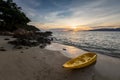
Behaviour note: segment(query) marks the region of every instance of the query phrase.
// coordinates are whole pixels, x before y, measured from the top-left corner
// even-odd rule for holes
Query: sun
[[[71,29],[77,29],[78,24],[74,23],[70,23]]]
[[[76,31],[82,31],[91,30],[92,28],[91,27],[82,25],[83,26],[71,26],[72,31],[78,32]]]
[[[74,29],[78,28],[75,26],[70,27],[73,29]]]
[[[70,28],[74,31],[78,31],[78,27],[77,26],[73,26]]]

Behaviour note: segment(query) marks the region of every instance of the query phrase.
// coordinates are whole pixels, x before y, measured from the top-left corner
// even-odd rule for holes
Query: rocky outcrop
[[[21,46],[27,46],[31,47],[40,45],[40,48],[42,48],[46,46],[47,44],[51,44],[52,38],[50,37],[52,34],[53,33],[49,31],[45,32],[39,32],[31,31],[27,31],[23,29],[19,29],[15,31],[14,30],[14,34],[13,37],[17,39],[16,40],[12,41],[7,42],[16,46],[14,47]]]

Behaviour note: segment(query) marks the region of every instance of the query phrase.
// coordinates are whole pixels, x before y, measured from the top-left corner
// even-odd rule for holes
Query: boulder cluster
[[[40,48],[44,48],[47,44],[51,44],[52,39],[51,35],[52,37],[52,32],[48,31],[44,32],[36,31],[28,31],[23,29],[19,29],[13,32],[14,33],[8,32],[4,32],[0,35],[7,35],[12,36],[17,39],[14,40],[12,41],[7,42],[14,45],[16,46],[14,47],[23,46],[27,46],[29,47],[38,46],[39,44]]]

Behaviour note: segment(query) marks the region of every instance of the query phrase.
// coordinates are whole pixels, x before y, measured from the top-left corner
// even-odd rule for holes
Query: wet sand
[[[98,54],[98,58],[96,64],[94,64],[88,67],[81,69],[72,70],[66,69],[63,68],[62,65],[63,64],[73,56],[74,58],[76,55],[80,55],[78,53],[82,54],[85,51],[76,48],[74,47],[58,44],[55,46],[54,44],[51,48],[55,50],[52,50],[49,48],[51,47],[47,48],[51,50],[41,49],[38,47],[34,47],[27,49],[12,49],[13,46],[9,44],[8,45],[6,40],[4,40],[5,36],[0,36],[0,47],[4,47],[7,51],[0,51],[0,80],[120,80],[120,59],[118,58],[111,57],[104,55]],[[71,52],[71,54],[70,55],[66,54],[68,53]],[[67,50],[63,50],[64,47]],[[11,38],[10,40],[12,40]]]

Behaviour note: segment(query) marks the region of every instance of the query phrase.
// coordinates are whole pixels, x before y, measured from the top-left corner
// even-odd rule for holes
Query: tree
[[[16,29],[22,25],[23,26],[24,25],[28,25],[26,24],[31,21],[30,20],[27,16],[26,18],[26,15],[21,11],[21,7],[18,7],[16,3],[13,2],[13,0],[9,0],[5,1],[6,0],[0,0],[0,27],[3,29],[7,30],[12,31]]]

